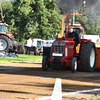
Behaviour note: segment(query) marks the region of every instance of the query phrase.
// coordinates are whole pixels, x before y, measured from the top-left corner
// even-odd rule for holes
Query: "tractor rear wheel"
[[[96,58],[96,50],[95,43],[91,42],[84,42],[82,45],[80,53],[80,59],[81,69],[82,71],[86,71],[93,72],[95,70]]]
[[[74,74],[77,70],[77,58],[75,57],[73,57],[71,63],[71,70]]]
[[[7,36],[1,35],[0,38],[0,51],[9,51],[10,48],[11,50],[11,45],[12,45],[11,41]]]
[[[43,71],[47,71],[48,67],[48,60],[47,56],[43,56],[42,63],[42,67]]]

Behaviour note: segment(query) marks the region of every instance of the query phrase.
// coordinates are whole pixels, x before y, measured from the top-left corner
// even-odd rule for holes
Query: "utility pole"
[[[75,23],[75,15],[73,15],[73,26]],[[75,14],[75,9],[73,9],[73,13]]]

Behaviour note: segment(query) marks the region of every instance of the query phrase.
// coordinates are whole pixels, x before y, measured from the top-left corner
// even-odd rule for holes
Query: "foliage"
[[[0,3],[1,3],[2,11],[1,13],[1,9],[0,8],[0,13],[4,14],[2,15],[4,16],[5,15],[3,22],[6,22],[9,26],[9,33],[11,33],[11,31],[15,31],[16,29],[16,27],[13,27],[14,23],[14,19],[13,10],[12,6],[13,7],[10,0],[2,0]],[[0,16],[0,20],[2,20],[1,15]]]
[[[91,100],[100,100],[100,98],[95,98],[93,99],[88,99]]]
[[[100,7],[99,9],[100,1],[99,3],[89,8],[80,9],[79,13],[82,13],[86,16],[76,16],[76,22],[80,23],[85,29],[85,33],[88,34],[96,35],[100,35],[100,11],[99,13]]]
[[[3,15],[5,15],[4,21],[8,23],[9,25],[9,32],[12,32],[17,41],[24,41],[30,37],[42,38],[43,40],[48,34],[52,34],[54,35],[57,33],[61,33],[61,22],[63,15],[61,15],[61,11],[59,9],[56,4],[54,4],[53,0],[2,0],[1,3],[3,10]],[[80,23],[85,29],[85,33],[88,34],[100,35],[100,6],[99,8],[100,3],[99,1],[99,3],[95,5],[88,8],[83,8],[79,9],[79,13],[82,13],[86,16],[76,16],[76,23],[78,24]]]
[[[46,37],[46,35],[52,33],[50,34],[55,34],[59,32],[60,32],[61,28],[61,20],[62,18],[60,14],[60,10],[56,7],[54,6],[53,1],[54,0],[47,0],[49,1],[45,0],[17,0],[12,3],[13,4],[13,8],[14,22],[15,22],[14,26],[16,26],[18,31],[17,31],[19,35],[20,39],[18,40],[21,41],[26,38],[26,39],[31,36],[31,37],[42,38],[42,39]]]
[[[1,3],[3,10],[3,15],[6,14],[4,20],[5,21],[10,25],[9,32],[12,32],[15,37],[17,41],[24,41],[24,40],[29,38],[30,37],[42,38],[43,39],[45,38],[47,34],[55,34],[60,32],[61,28],[61,24],[62,16],[60,11],[57,6],[54,5],[53,0],[22,0],[2,0]]]

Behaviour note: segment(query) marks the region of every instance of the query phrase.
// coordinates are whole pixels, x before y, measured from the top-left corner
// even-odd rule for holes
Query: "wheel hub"
[[[90,58],[90,67],[93,68],[95,60],[95,53],[94,48],[91,49]]]
[[[5,50],[7,46],[7,42],[5,40],[1,39],[0,40],[0,50]]]
[[[74,69],[77,70],[77,61],[75,61]]]

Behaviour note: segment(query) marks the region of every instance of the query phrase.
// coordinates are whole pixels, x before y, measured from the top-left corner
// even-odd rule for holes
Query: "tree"
[[[19,35],[19,41],[23,41],[21,40],[26,39],[30,36],[33,37],[35,36],[37,38],[42,38],[42,39],[46,37],[47,34],[52,34],[56,35],[55,34],[60,32],[61,28],[61,22],[62,16],[61,18],[60,10],[54,5],[53,0],[47,0],[49,1],[45,0],[14,0],[16,1],[12,2],[13,6],[13,16],[14,16],[12,20],[14,20],[13,23],[14,21],[14,26],[18,27],[17,28],[17,31]]]
[[[100,35],[100,11],[99,13],[100,7],[99,9],[100,2],[97,2],[99,3],[95,5],[88,8],[83,9],[85,10],[81,9],[80,9],[79,13],[82,13],[86,15],[84,16],[76,16],[76,22],[81,24],[85,29],[85,33],[88,34],[96,35]]]

